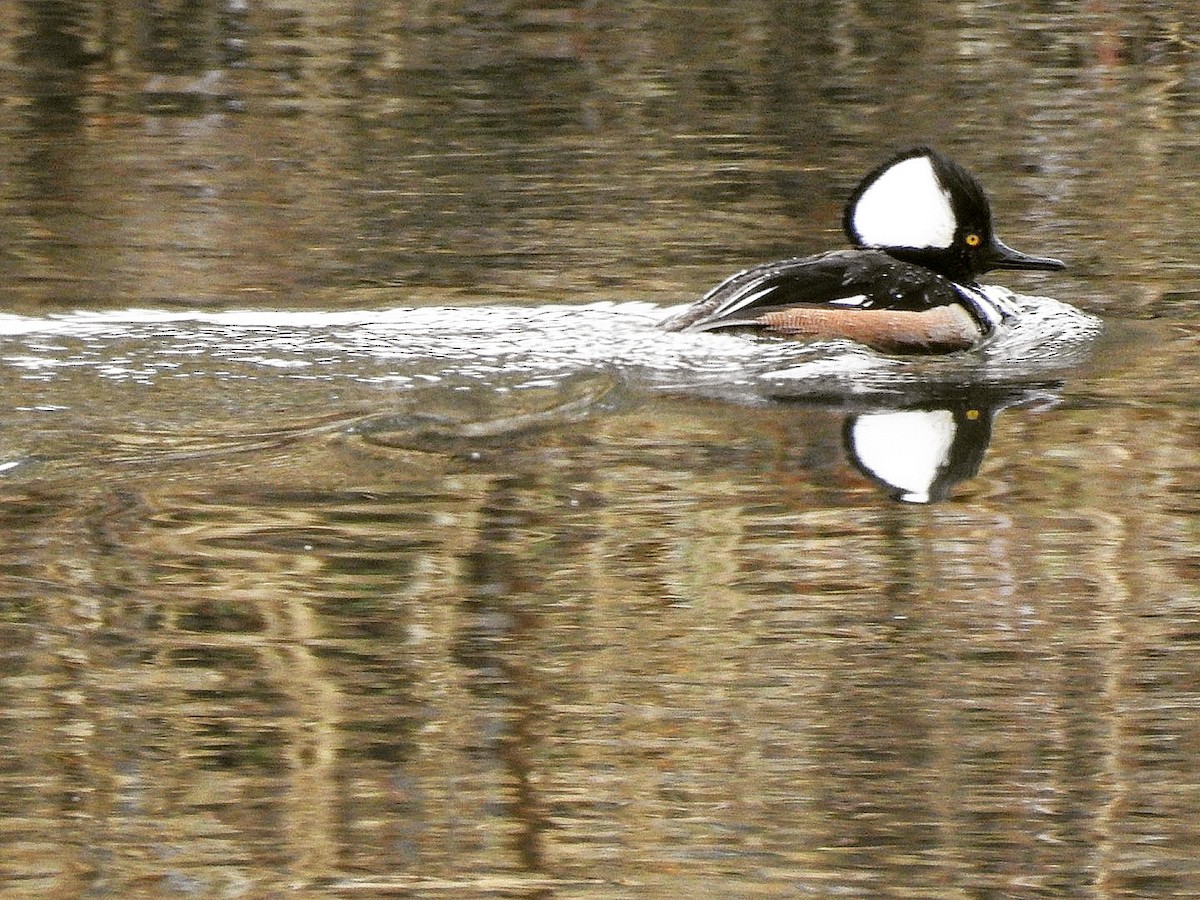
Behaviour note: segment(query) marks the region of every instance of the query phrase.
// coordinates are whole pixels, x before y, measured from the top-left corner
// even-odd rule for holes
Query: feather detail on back
[[[898,260],[879,250],[847,250],[760,265],[737,273],[715,287],[699,301],[662,324],[667,330],[708,330],[764,324],[763,315],[795,308],[834,311],[849,318],[871,311],[895,310],[917,312],[960,303],[963,299],[953,283],[921,266]]]

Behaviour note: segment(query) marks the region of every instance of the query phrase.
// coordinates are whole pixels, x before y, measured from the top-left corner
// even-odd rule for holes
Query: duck
[[[993,270],[1060,271],[1066,263],[1056,258],[1029,255],[1007,246],[995,234],[990,203],[981,183],[963,167],[931,146],[921,146],[902,151],[885,160],[859,182],[845,205],[841,224],[852,248],[764,263],[740,271],[715,286],[698,301],[658,324],[661,329],[674,332],[738,331],[807,339],[848,339],[885,353],[952,353],[976,347],[1017,310],[999,291],[986,289],[977,282],[980,275]]]

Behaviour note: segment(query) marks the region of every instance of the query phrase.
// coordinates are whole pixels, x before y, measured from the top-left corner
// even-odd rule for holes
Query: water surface
[[[41,0],[0,11],[0,398],[0,889],[6,896],[339,897],[1194,896],[1200,889],[1200,663],[1200,419],[1197,398],[1200,82],[1191,5],[946,4],[545,4],[155,4]],[[981,175],[1009,244],[1069,260],[1064,274],[1000,274],[1029,307],[1022,324],[979,351],[944,359],[892,359],[851,347],[657,332],[658,319],[745,264],[839,246],[839,206],[859,176],[896,148],[933,142]],[[864,441],[879,423],[953,422],[955,461],[928,498],[883,479]]]

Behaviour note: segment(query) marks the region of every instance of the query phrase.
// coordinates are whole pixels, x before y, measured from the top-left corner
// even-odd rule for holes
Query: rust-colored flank
[[[951,352],[970,348],[981,337],[981,329],[971,315],[958,304],[948,304],[921,311],[885,310],[844,310],[801,306],[765,313],[755,320],[773,331],[785,334],[819,338],[847,338],[883,351],[895,353],[914,352]]]

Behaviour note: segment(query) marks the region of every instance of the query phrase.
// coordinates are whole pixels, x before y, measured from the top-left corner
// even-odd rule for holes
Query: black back
[[[920,311],[960,301],[960,296],[950,281],[925,267],[898,259],[880,250],[841,250],[810,257],[790,259],[760,265],[735,274],[718,285],[695,304],[663,324],[670,330],[708,330],[749,324],[765,313],[797,306],[829,305],[849,309],[882,309]]]

